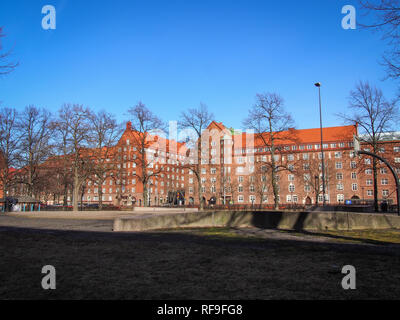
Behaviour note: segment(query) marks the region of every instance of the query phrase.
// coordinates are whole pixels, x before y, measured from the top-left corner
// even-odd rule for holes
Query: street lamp
[[[318,207],[318,201],[319,203],[318,198],[320,189],[319,180],[319,176],[317,175],[316,174],[314,178],[315,180],[315,185],[314,183],[315,187],[316,199],[316,204]]]
[[[323,195],[323,206],[325,206],[326,199],[325,198],[325,168],[324,159],[323,140],[322,121],[321,102],[321,93],[320,91],[321,83],[318,82],[314,84],[318,89],[319,95],[319,104],[320,122],[320,126],[321,146],[321,150],[322,160],[321,158],[322,166],[322,177]]]

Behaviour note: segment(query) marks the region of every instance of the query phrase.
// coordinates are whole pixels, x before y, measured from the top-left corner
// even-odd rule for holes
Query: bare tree
[[[121,127],[117,122],[114,116],[104,111],[99,111],[101,112],[91,114],[91,119],[93,127],[93,132],[91,138],[91,144],[93,148],[91,152],[93,156],[92,161],[93,161],[92,168],[92,181],[98,185],[99,210],[102,210],[103,206],[103,191],[102,187],[107,178],[114,170],[114,166],[111,162],[113,155],[113,147],[118,140],[122,132]]]
[[[274,197],[274,205],[275,209],[279,209],[279,187],[277,175],[281,171],[288,170],[287,163],[283,161],[281,154],[284,151],[281,146],[282,141],[292,140],[294,142],[296,139],[296,131],[293,129],[294,123],[291,116],[285,111],[283,98],[277,94],[273,93],[257,94],[257,102],[249,112],[247,119],[245,119],[244,124],[248,129],[253,129],[257,140],[261,143],[263,147],[267,147],[270,153],[271,161],[264,161],[264,163],[270,167],[271,180],[270,181]]]
[[[54,176],[57,181],[57,186],[56,190],[57,194],[62,195],[63,201],[63,206],[66,207],[68,203],[68,196],[73,185],[73,182],[71,178],[71,170],[70,161],[72,151],[70,143],[70,126],[68,117],[63,116],[54,121],[52,124],[55,134],[56,143],[55,144],[56,152],[57,156],[53,157],[46,162],[48,162],[47,166],[54,168]],[[66,111],[66,104],[59,111],[59,117]]]
[[[125,160],[124,161],[123,146],[117,145],[111,150],[110,157],[111,164],[109,164],[111,171],[109,174],[116,188],[115,190],[116,194],[117,205],[119,206],[121,205],[121,201],[124,195],[124,191],[125,186],[123,182],[127,174],[127,170],[124,166]]]
[[[136,170],[134,175],[139,179],[143,186],[143,196],[144,206],[148,206],[149,202],[148,191],[150,179],[159,175],[161,171],[161,168],[157,169],[154,166],[155,158],[148,153],[149,148],[156,142],[155,132],[161,133],[164,129],[164,125],[160,118],[155,115],[140,101],[137,105],[129,109],[128,112],[131,118],[132,138],[133,139],[132,144],[136,149],[136,156],[133,160],[136,164]]]
[[[269,191],[268,184],[268,177],[266,177],[270,174],[268,171],[270,168],[266,165],[261,162],[257,162],[255,166],[254,172],[250,175],[246,186],[250,192],[256,194],[259,199],[260,209],[262,205],[265,197],[266,196],[267,196]]]
[[[70,168],[72,174],[73,186],[73,210],[78,211],[78,201],[80,197],[80,192],[82,184],[87,180],[91,173],[93,154],[88,148],[91,140],[92,128],[92,124],[90,120],[92,116],[91,111],[81,105],[73,104],[75,105],[65,104],[59,109],[59,117],[55,123],[56,126],[61,133],[63,138],[60,142],[59,148],[63,149],[63,157],[65,161],[67,161],[65,169]]]
[[[309,158],[309,160],[303,162],[297,166],[293,173],[301,183],[307,196],[310,196],[310,193],[313,192],[315,197],[315,203],[318,204],[319,200],[319,195],[323,194],[322,166],[321,161],[321,153],[319,153],[319,156],[314,159]],[[335,181],[335,163],[334,159],[325,158],[325,166],[324,164],[325,172],[325,184],[328,188],[330,187],[334,187]]]
[[[2,107],[0,110],[0,154],[1,158],[0,169],[0,180],[4,197],[6,197],[9,193],[10,188],[12,184],[13,173],[11,171],[12,167],[16,166],[17,162],[18,149],[19,145],[19,136],[17,122],[17,118],[18,114],[16,110],[10,108]]]
[[[207,106],[204,104],[202,102],[198,108],[189,109],[186,111],[181,113],[181,118],[182,120],[177,123],[181,129],[187,129],[192,131],[194,135],[196,140],[191,147],[193,148],[192,157],[188,157],[185,165],[184,166],[194,173],[197,183],[198,195],[200,210],[203,210],[204,206],[203,199],[201,175],[201,161],[203,157],[202,150],[202,138],[203,132],[208,126],[214,118],[213,114],[209,112]],[[203,141],[208,145],[209,141]]]
[[[397,100],[389,101],[385,99],[381,90],[371,85],[367,82],[361,82],[357,84],[355,89],[350,92],[349,103],[349,108],[352,113],[350,115],[346,114],[338,114],[344,121],[351,124],[358,124],[360,129],[359,132],[359,137],[362,142],[371,147],[373,153],[379,153],[379,142],[383,140],[384,133],[392,130],[394,125],[399,118],[399,112],[397,106]],[[374,206],[376,211],[378,211],[378,193],[377,174],[378,164],[376,158],[373,158],[372,164],[374,187]]]
[[[40,179],[46,177],[40,174],[41,170],[45,169],[42,164],[53,154],[53,147],[51,142],[53,135],[53,128],[51,125],[51,116],[50,112],[44,109],[40,109],[32,105],[26,107],[19,117],[18,121],[18,125],[20,133],[20,142],[18,156],[19,167],[21,168],[19,172],[20,181],[18,181],[26,186],[27,194],[32,197],[38,189],[41,184]]]
[[[372,17],[372,22],[368,23],[360,23],[359,25],[365,28],[368,28],[382,33],[382,39],[387,42],[391,49],[386,51],[383,55],[382,63],[386,68],[388,77],[396,79],[400,76],[400,51],[398,50],[400,43],[400,35],[399,31],[400,21],[400,0],[380,0],[376,1],[364,0],[359,0],[360,5],[364,12],[364,15],[368,18]]]
[[[4,28],[0,27],[0,75],[3,75],[7,74],[11,72],[16,68],[18,64],[8,61],[8,57],[10,56],[10,51],[4,52],[2,52],[1,38],[5,37],[5,34],[3,33],[3,29]]]

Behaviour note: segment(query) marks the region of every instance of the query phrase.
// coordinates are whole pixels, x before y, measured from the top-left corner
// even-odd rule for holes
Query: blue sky
[[[341,8],[348,3],[357,7],[357,1],[325,0],[284,1],[254,0],[180,0],[148,1],[51,0],[41,1],[1,0],[0,5],[0,22],[7,36],[2,43],[6,49],[13,48],[13,58],[21,64],[12,74],[0,78],[0,100],[3,106],[14,107],[20,110],[31,103],[55,111],[65,102],[82,104],[96,109],[105,109],[116,114],[120,122],[127,119],[126,110],[140,100],[164,120],[178,120],[181,110],[198,106],[200,102],[207,104],[217,120],[239,129],[248,109],[254,104],[256,93],[274,91],[284,96],[286,108],[294,117],[297,128],[319,127],[318,93],[313,84],[318,81],[322,83],[322,96],[324,125],[331,126],[342,124],[335,114],[346,111],[349,92],[358,80],[367,80],[382,88],[387,97],[393,97],[397,91],[397,84],[389,80],[383,82],[384,68],[377,63],[386,48],[379,35],[366,30],[344,30],[341,26],[342,17]],[[57,11],[57,30],[43,30],[41,8],[47,4],[54,5]]]

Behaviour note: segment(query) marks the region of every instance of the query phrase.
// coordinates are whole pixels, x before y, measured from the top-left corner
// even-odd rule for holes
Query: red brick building
[[[200,153],[188,148],[188,144],[149,134],[146,139],[146,145],[141,148],[138,144],[138,134],[133,131],[129,123],[116,146],[108,152],[104,164],[110,168],[104,175],[104,183],[100,186],[96,184],[96,179],[89,178],[83,187],[81,200],[85,203],[98,203],[100,194],[104,204],[113,204],[125,206],[137,205],[143,206],[146,198],[148,205],[179,204],[199,204],[199,187],[192,163],[196,154],[200,155],[201,197],[206,204],[215,204],[272,205],[274,201],[271,183],[271,171],[268,166],[271,161],[270,149],[258,135],[237,131],[213,121],[202,135]],[[278,180],[280,205],[323,203],[322,184],[320,128],[314,129],[291,129],[282,133],[275,157],[280,169],[276,173]],[[373,201],[372,162],[368,157],[353,156],[353,136],[358,134],[356,125],[323,128],[326,201],[330,204],[343,203],[347,200],[356,199],[367,201]],[[395,182],[390,172],[383,163],[379,163],[378,174],[378,199],[396,202],[396,193]],[[380,155],[387,159],[400,173],[400,135],[388,134],[381,143]],[[144,169],[147,174],[147,196],[145,197],[142,179]],[[58,186],[59,193],[63,195],[63,185],[56,181],[47,183],[50,187]],[[44,196],[42,200],[53,199],[56,204],[62,202],[52,194]],[[57,172],[50,175],[56,180],[61,176]],[[67,200],[71,203],[71,193]],[[363,149],[369,148],[364,144]]]

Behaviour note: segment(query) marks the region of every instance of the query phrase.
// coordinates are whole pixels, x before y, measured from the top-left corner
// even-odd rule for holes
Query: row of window
[[[301,145],[285,146],[284,145],[283,150],[287,151],[294,150],[292,151],[299,150],[314,150],[312,149],[319,150],[320,148],[320,144],[309,144],[307,145]],[[267,152],[271,151],[271,148],[267,147],[259,148],[261,147],[257,148],[236,148],[235,150],[235,154],[256,153],[263,152]],[[342,148],[346,147],[346,145],[349,147],[353,147],[353,143],[351,142],[348,143],[342,142],[338,143],[332,143],[330,144],[330,148],[338,148],[336,147]],[[329,144],[325,143],[327,144],[323,144],[323,149],[327,149],[329,148]]]

